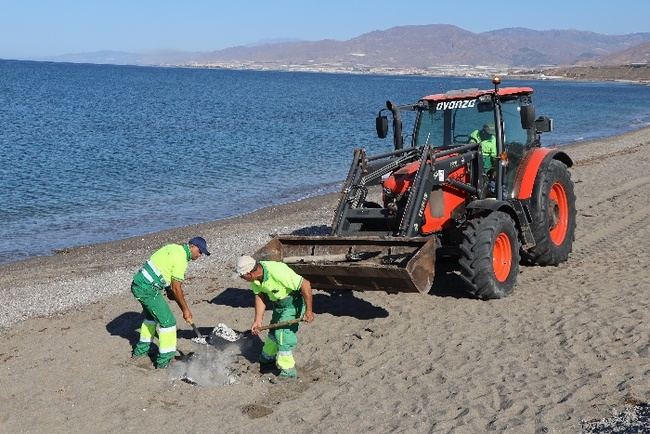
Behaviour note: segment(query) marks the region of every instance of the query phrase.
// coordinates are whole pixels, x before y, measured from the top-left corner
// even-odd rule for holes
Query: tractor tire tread
[[[485,216],[473,219],[468,222],[462,234],[462,241],[459,249],[461,253],[458,261],[460,268],[460,279],[468,286],[468,292],[481,299],[497,299],[507,296],[512,292],[518,271],[519,258],[519,243],[514,223],[509,215],[498,210]],[[504,226],[509,233],[509,237],[514,246],[512,250],[512,267],[509,278],[503,283],[497,282],[494,274],[492,262],[492,252],[495,239],[499,230],[503,230]]]
[[[531,200],[531,212],[533,216],[531,227],[536,245],[529,250],[521,252],[522,262],[529,265],[537,264],[542,266],[557,265],[566,261],[572,250],[572,244],[575,239],[576,209],[574,188],[570,173],[566,165],[558,160],[551,160],[545,168],[540,169],[539,173],[540,179],[536,182]],[[569,211],[569,220],[565,240],[560,247],[551,242],[547,219],[547,209],[551,184],[557,180],[561,181],[567,195]]]

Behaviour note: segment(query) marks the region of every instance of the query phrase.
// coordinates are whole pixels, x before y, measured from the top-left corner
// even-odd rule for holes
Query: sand
[[[578,207],[576,239],[569,261],[557,267],[522,267],[515,293],[506,299],[483,302],[458,291],[454,276],[440,272],[429,294],[344,293],[333,295],[317,291],[314,296],[315,322],[301,327],[296,355],[300,378],[293,381],[278,380],[273,373],[261,373],[255,360],[262,343],[251,336],[232,344],[205,347],[192,342],[193,330],[183,323],[177,307],[172,307],[179,320],[179,351],[191,358],[169,370],[153,370],[130,363],[130,345],[137,337],[141,309],[128,290],[131,276],[157,246],[202,234],[215,254],[191,263],[185,287],[195,322],[205,335],[219,322],[246,331],[253,318],[252,295],[230,268],[238,254],[253,252],[269,239],[269,234],[296,231],[319,233],[330,221],[336,194],[261,210],[241,217],[92,246],[69,249],[53,255],[2,266],[0,329],[3,344],[0,350],[0,432],[231,432],[447,432],[460,433],[499,432],[579,432],[585,423],[623,412],[626,406],[650,401],[650,193],[650,128],[611,138],[581,143],[566,148],[576,163],[572,171]]]

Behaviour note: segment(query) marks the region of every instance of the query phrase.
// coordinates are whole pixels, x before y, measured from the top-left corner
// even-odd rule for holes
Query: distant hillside
[[[581,80],[595,80],[599,81],[606,80],[621,80],[650,83],[650,64],[635,64],[631,65],[615,65],[593,66],[582,66],[568,67],[547,69],[542,72],[548,76],[557,76]]]
[[[616,65],[635,64],[643,63],[650,64],[650,42],[645,42],[624,50],[603,56],[597,59],[597,61],[591,63],[598,65]]]
[[[417,26],[403,26],[370,32],[345,41],[328,40],[267,43],[234,47],[206,53],[195,53],[164,51],[142,54],[111,52],[86,53],[61,56],[49,60],[80,62],[152,65],[212,65],[229,67],[246,66],[260,66],[280,69],[289,65],[295,65],[352,68],[417,68],[422,69],[452,65],[506,67],[538,67],[544,65],[573,65],[580,62],[599,62],[609,56],[616,56],[643,44],[650,44],[650,33],[639,33],[623,35],[605,35],[592,32],[569,30],[540,31],[523,28],[509,28],[480,33],[474,33],[452,25],[434,24]],[[640,60],[645,55],[630,51],[623,55],[627,63],[641,61],[633,59],[638,55]]]
[[[143,56],[140,54],[108,50],[94,52],[65,54],[60,56],[50,57],[36,60],[47,60],[57,62],[88,63],[125,65],[132,64],[142,64]]]
[[[550,76],[558,76],[575,79],[592,80],[624,80],[650,83],[650,42],[645,42],[626,49],[585,61],[580,62],[575,66],[568,66],[557,68],[544,69],[543,74]]]
[[[196,58],[200,54],[173,50],[162,50],[143,53],[134,53],[119,51],[106,50],[86,53],[75,53],[33,60],[44,60],[58,62],[87,63],[125,65],[182,65],[187,63],[189,59]]]
[[[561,30],[539,31],[522,28],[510,28],[481,33],[473,33],[452,25],[437,24],[433,25],[395,27],[387,30],[370,32],[346,41],[325,40],[314,42],[299,42],[274,44],[252,47],[235,47],[208,53],[196,59],[197,63],[242,62],[285,64],[327,64],[348,66],[357,65],[370,66],[426,68],[441,65],[479,65],[515,67],[519,66],[568,65],[627,49],[644,42],[650,42],[650,33],[640,33],[614,36],[574,30]]]

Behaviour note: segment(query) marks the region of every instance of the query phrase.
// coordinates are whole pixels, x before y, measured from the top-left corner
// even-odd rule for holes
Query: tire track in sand
[[[579,213],[598,206],[604,203],[609,202],[621,196],[623,196],[630,192],[638,191],[642,187],[646,186],[646,187],[650,186],[650,176],[645,176],[633,179],[617,187],[607,190],[605,195],[600,195],[587,202],[580,204]]]
[[[596,209],[596,211],[604,205],[609,205],[609,209],[605,209],[602,215],[596,215],[596,219],[589,221],[588,229],[583,231],[582,235],[576,239],[571,257],[572,261],[583,261],[586,256],[591,256],[596,252],[603,252],[626,240],[632,240],[638,237],[639,233],[650,226],[650,200],[645,193],[650,186],[650,176],[644,176],[630,181],[618,187],[607,191],[605,195],[601,195],[580,208],[579,213],[588,216],[584,211]],[[638,208],[628,212],[629,208]],[[583,224],[587,223],[583,217]]]

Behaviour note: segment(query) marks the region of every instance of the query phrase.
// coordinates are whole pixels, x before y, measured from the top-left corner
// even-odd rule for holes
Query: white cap
[[[251,256],[244,255],[238,258],[236,266],[236,271],[239,275],[243,275],[250,272],[255,268],[256,262]]]

